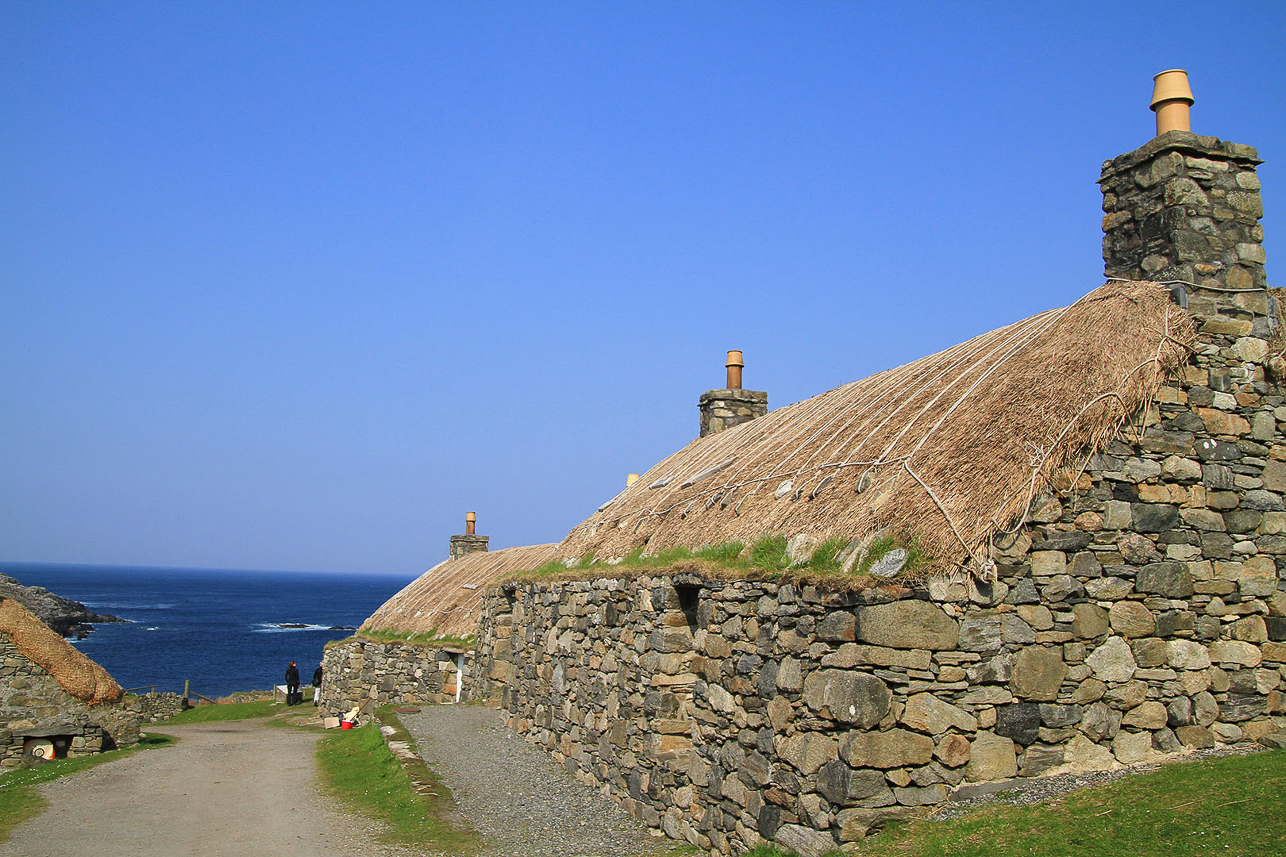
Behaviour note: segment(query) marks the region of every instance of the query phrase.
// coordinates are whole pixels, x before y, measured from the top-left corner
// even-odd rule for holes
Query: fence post
[[[185,681],[184,691],[183,695],[185,704],[189,704],[190,686],[190,679]]]

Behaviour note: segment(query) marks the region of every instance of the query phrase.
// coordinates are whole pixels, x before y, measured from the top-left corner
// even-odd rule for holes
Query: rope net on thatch
[[[8,636],[22,655],[46,670],[65,691],[88,705],[113,702],[121,698],[123,691],[117,682],[99,665],[77,650],[60,635],[52,630],[16,600],[0,597],[0,632]]]
[[[546,544],[511,548],[490,552],[485,551],[468,554],[456,560],[445,561],[431,568],[388,600],[362,624],[361,630],[391,632],[399,634],[428,633],[441,637],[465,637],[476,633],[481,599],[487,585],[508,574],[541,566],[555,558],[557,545]]]
[[[1033,495],[1047,486],[1053,475],[1104,445],[1129,417],[1147,406],[1169,371],[1187,358],[1196,333],[1192,321],[1159,283],[1110,282],[1068,307],[1048,311],[914,362],[841,387],[692,443],[655,466],[568,535],[559,547],[559,556],[621,557],[645,545],[647,551],[737,541],[750,542],[764,534],[805,535],[818,539],[867,537],[884,529],[915,538],[937,572],[969,567],[978,576],[991,578],[990,543],[995,534],[1022,521]]]

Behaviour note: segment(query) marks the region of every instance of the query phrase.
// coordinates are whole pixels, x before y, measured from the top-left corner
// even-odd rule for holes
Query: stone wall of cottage
[[[21,764],[26,740],[31,737],[71,736],[68,757],[90,755],[117,746],[138,742],[138,714],[124,704],[108,704],[89,707],[63,689],[48,671],[22,654],[6,634],[0,633],[0,767],[13,767]]]
[[[1236,613],[1207,612],[1215,596],[1199,597],[1177,561],[1091,566],[1089,556],[1052,566],[1055,544],[1044,538],[1027,563],[1006,566],[1003,582],[967,603],[938,602],[896,586],[845,595],[769,582],[708,582],[684,575],[509,586],[488,593],[479,643],[480,681],[468,690],[472,696],[498,695],[512,729],[549,751],[582,781],[608,788],[636,816],[671,836],[725,853],[753,846],[762,837],[813,854],[862,837],[871,827],[945,800],[960,785],[1071,768],[1107,768],[1150,760],[1161,754],[1243,740],[1286,729],[1286,642],[1267,640],[1269,602],[1264,577],[1248,576]]]
[[[364,704],[364,717],[379,705],[392,704],[402,705],[455,703],[457,690],[457,652],[420,645],[368,641],[361,638],[353,638],[326,647],[322,662],[324,673],[319,705],[325,714],[338,716]],[[464,673],[466,684],[472,669],[473,652],[464,652]]]

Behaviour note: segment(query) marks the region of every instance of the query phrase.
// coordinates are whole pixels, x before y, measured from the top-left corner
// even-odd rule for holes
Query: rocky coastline
[[[55,594],[40,586],[26,586],[8,575],[0,574],[0,597],[11,598],[21,604],[57,633],[65,637],[82,637],[92,630],[95,624],[124,622],[128,621],[112,615],[95,613],[79,602]]]

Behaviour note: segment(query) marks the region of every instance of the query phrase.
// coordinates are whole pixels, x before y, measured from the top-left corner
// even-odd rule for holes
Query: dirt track
[[[373,844],[371,823],[330,808],[331,803],[317,794],[312,745],[320,733],[289,728],[275,728],[253,721],[160,727],[156,731],[180,738],[175,746],[145,751],[39,787],[51,806],[38,817],[18,827],[8,842],[0,845],[0,854],[27,857],[173,857],[180,855],[243,857],[342,857],[399,853]]]

